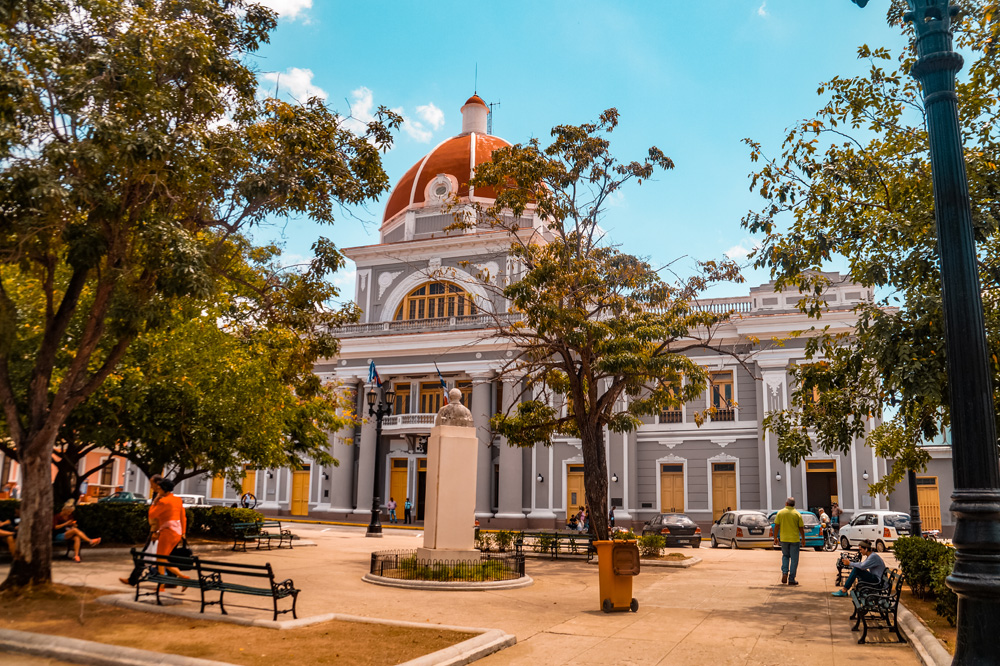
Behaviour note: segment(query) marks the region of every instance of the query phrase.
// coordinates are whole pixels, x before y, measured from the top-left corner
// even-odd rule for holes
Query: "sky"
[[[873,0],[865,10],[846,0],[557,1],[339,0],[261,0],[279,13],[278,28],[255,58],[262,88],[287,100],[319,95],[337,112],[363,120],[382,104],[407,118],[383,164],[393,184],[439,142],[461,131],[460,107],[473,92],[494,104],[493,133],[514,144],[538,137],[545,144],[552,126],[595,121],[604,108],[618,108],[621,122],[612,136],[612,152],[622,160],[641,159],[650,145],[660,147],[676,166],[639,186],[627,185],[600,223],[621,250],[647,259],[656,267],[673,263],[683,272],[696,261],[729,257],[742,261],[757,241],[739,223],[748,210],[762,208],[763,200],[749,190],[749,175],[754,169],[744,137],[760,141],[768,154],[778,156],[786,130],[798,120],[813,117],[824,101],[817,94],[818,85],[836,75],[849,76],[868,69],[856,56],[860,44],[902,49],[905,38],[885,21],[889,0]],[[311,244],[322,235],[342,247],[376,244],[388,191],[376,203],[342,212],[332,228],[303,219],[281,220],[257,230],[255,239],[283,243],[286,264],[309,258]],[[766,271],[749,269],[744,272],[748,285],[718,285],[708,296],[738,295],[771,278]],[[333,278],[346,298],[353,296],[354,270],[351,264]]]

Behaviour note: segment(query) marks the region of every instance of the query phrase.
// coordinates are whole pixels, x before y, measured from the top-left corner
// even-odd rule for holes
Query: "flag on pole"
[[[434,362],[435,368],[439,377],[442,388],[446,396],[448,392],[448,386],[439,368],[438,367],[436,362]]]
[[[371,361],[369,368],[369,384],[374,382],[377,386],[381,387],[381,380],[378,374],[374,361]]]

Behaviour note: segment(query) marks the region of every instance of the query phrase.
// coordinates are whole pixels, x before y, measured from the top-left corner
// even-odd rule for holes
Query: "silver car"
[[[760,510],[737,510],[724,513],[713,525],[711,529],[711,544],[712,548],[718,548],[720,544],[728,546],[733,549],[744,548],[767,548],[772,545],[773,539],[769,533],[770,526],[766,515]]]

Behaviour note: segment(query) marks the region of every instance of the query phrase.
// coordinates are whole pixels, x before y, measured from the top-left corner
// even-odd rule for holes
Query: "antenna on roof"
[[[489,111],[487,121],[487,134],[493,136],[493,108],[500,106],[500,101],[488,103]]]
[[[475,66],[474,88],[474,95],[477,94],[478,82],[478,63],[476,63]]]

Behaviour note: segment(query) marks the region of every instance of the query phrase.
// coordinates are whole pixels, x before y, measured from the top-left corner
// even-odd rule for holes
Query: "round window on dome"
[[[435,190],[435,194],[440,197],[444,196],[448,191],[447,186],[443,184],[439,184]]]

